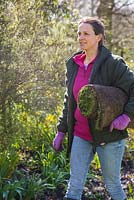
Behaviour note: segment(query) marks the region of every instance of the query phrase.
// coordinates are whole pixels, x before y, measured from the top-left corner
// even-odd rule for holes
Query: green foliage
[[[38,13],[42,14],[44,19],[48,21],[53,19],[54,18],[59,19],[57,20],[69,17],[71,10],[70,6],[67,2],[66,0],[65,0],[61,2],[60,2],[57,0],[43,0],[45,1],[36,0],[35,3],[36,8],[37,12]]]
[[[23,195],[26,200],[36,199],[38,197],[36,196],[40,194],[40,196],[42,195],[44,190],[45,190],[45,181],[41,179],[41,178],[34,175],[31,176],[31,177],[25,180],[24,180],[23,184],[24,190]]]
[[[14,172],[15,169],[18,163],[18,156],[16,152],[12,150],[9,151],[11,152],[7,151],[6,151],[0,154],[0,176],[1,180],[3,179],[7,179],[11,177]]]
[[[14,1],[1,2],[1,14],[2,18],[1,25],[3,32],[1,35],[1,44],[0,69],[0,136],[1,136],[0,147],[4,149],[11,144],[16,142],[13,140],[26,141],[29,147],[28,141],[35,139],[35,144],[40,135],[40,128],[43,133],[43,123],[39,123],[39,117],[34,113],[42,112],[42,118],[45,118],[48,113],[57,113],[57,108],[62,101],[64,90],[64,79],[65,69],[63,61],[67,56],[75,47],[73,44],[73,38],[70,32],[71,28],[73,33],[73,27],[68,20],[68,12],[74,12],[70,9],[71,3],[68,7],[66,1],[59,2],[57,1],[43,1],[39,0],[35,1]],[[18,120],[18,112],[23,112],[20,110],[24,108],[24,112],[31,116],[27,121],[25,125],[21,124],[20,117]],[[61,21],[56,19],[60,16]],[[32,136],[36,134],[37,138]],[[26,137],[25,137],[25,132],[27,133]],[[71,48],[67,48],[68,45]],[[17,118],[16,114],[17,111]]]
[[[21,187],[21,183],[17,181],[12,181],[4,182],[3,180],[3,186],[4,187],[0,188],[0,198],[4,200],[10,200],[8,199],[13,200],[15,200],[17,197],[17,199],[19,198],[20,200],[24,199],[22,197],[23,192],[23,188]]]
[[[18,162],[18,156],[14,149],[11,151],[6,151],[0,154],[0,199],[14,199],[13,197],[17,195],[19,195],[19,196],[21,200],[21,192],[22,188],[20,187],[20,183],[12,181],[11,179],[17,166]]]
[[[91,200],[99,199],[100,200],[104,200],[104,198],[103,194],[99,193],[101,194],[94,194],[92,195],[87,193],[86,192],[85,197],[90,199]]]
[[[93,168],[94,169],[100,169],[101,165],[100,167],[100,162],[97,154],[95,154],[94,159],[91,164],[91,165]]]
[[[17,146],[21,146],[21,145],[25,148],[29,150],[35,150],[42,147],[42,144],[45,143],[46,150],[47,150],[52,142],[52,137],[56,130],[55,126],[56,124],[56,115],[49,114],[45,116],[45,113],[41,112],[29,112],[24,111],[22,112],[18,112],[17,117],[19,127],[17,135],[19,136],[16,139],[16,144]]]
[[[48,186],[46,183],[46,187],[49,189],[53,189],[53,190],[57,188],[58,186],[66,184],[69,177],[69,164],[68,164],[66,159],[65,158],[65,154],[61,153],[56,155],[57,154],[52,151],[50,152],[48,152],[45,156],[45,158],[41,159],[42,165],[42,175],[45,179],[48,184],[49,182]]]

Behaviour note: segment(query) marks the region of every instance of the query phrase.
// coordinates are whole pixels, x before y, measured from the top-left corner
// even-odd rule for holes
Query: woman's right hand
[[[55,151],[62,151],[63,149],[63,143],[62,145],[65,135],[65,133],[59,132],[58,131],[53,141],[53,147]]]

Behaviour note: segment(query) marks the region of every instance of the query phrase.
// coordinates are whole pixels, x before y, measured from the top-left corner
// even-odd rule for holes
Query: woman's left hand
[[[110,131],[111,133],[113,129],[124,130],[128,125],[131,120],[130,119],[126,114],[123,114],[117,117],[117,118],[113,120],[110,126]]]

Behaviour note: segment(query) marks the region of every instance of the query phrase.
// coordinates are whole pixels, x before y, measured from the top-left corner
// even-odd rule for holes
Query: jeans
[[[106,188],[113,200],[123,200],[127,197],[126,196],[121,186],[120,177],[120,173],[122,158],[124,153],[125,141],[124,139],[122,140],[106,144],[105,145],[96,147],[96,151],[98,155],[100,161],[102,172],[102,174]],[[67,191],[65,197],[70,198],[77,200],[80,200],[82,195],[83,190],[85,183],[90,164],[94,157],[93,145],[91,143],[76,136],[74,136],[74,138],[72,146],[70,162],[70,179],[68,185]]]

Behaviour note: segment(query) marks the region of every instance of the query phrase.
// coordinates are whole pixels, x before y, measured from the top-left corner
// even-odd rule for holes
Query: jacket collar
[[[102,46],[99,48],[99,51],[96,61],[95,60],[94,67],[92,69],[90,78],[90,82],[91,84],[94,80],[96,75],[96,73],[100,67],[101,66],[103,66],[103,64],[111,54],[111,53],[106,47]]]

